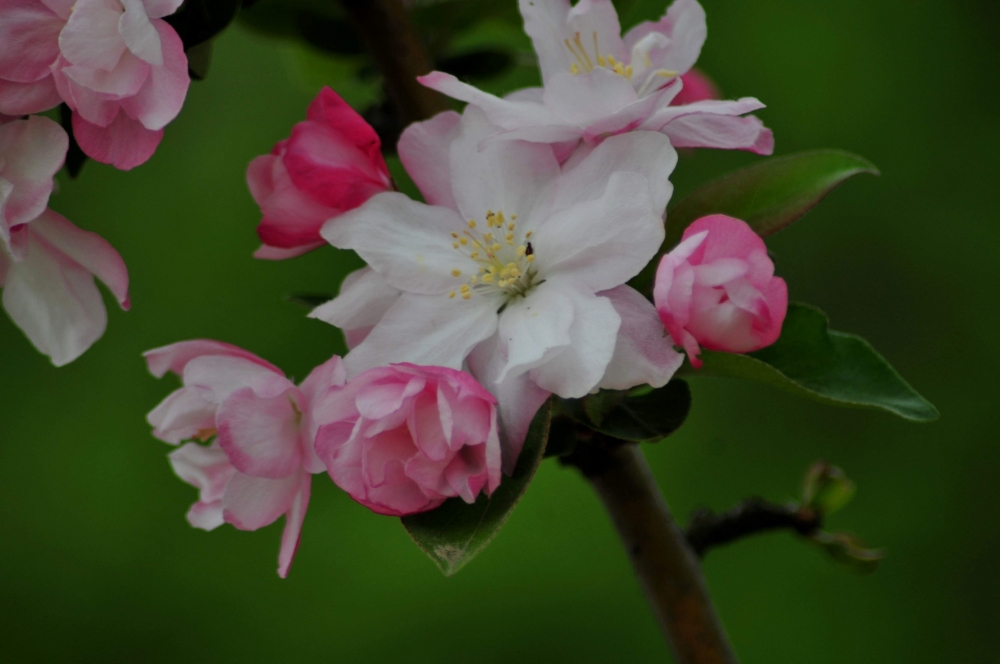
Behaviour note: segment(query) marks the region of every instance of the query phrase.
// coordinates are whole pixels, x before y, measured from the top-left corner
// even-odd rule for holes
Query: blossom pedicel
[[[521,13],[539,59],[545,88],[522,90],[503,99],[481,91],[446,73],[434,72],[418,79],[425,85],[444,94],[481,107],[496,127],[495,140],[522,140],[559,144],[570,150],[578,141],[597,142],[609,136],[635,130],[663,132],[676,148],[711,148],[747,150],[760,154],[772,154],[774,137],[758,118],[744,115],[765,107],[755,97],[726,102],[694,96],[698,103],[673,104],[685,85],[684,77],[698,60],[707,33],[705,12],[696,0],[676,0],[660,21],[641,23],[622,37],[618,17],[611,0],[581,0],[573,7],[568,0],[519,0]]]
[[[31,342],[58,367],[76,359],[103,335],[107,320],[105,305],[94,280],[95,276],[105,283],[123,308],[129,309],[128,274],[124,262],[111,245],[95,234],[82,230],[46,207],[54,186],[53,177],[62,165],[68,146],[68,137],[61,127],[46,118],[32,117],[25,120],[13,120],[0,127],[0,285],[3,289],[3,306],[16,325],[22,329]]]
[[[173,28],[162,19],[178,10],[180,0],[0,0],[0,114],[19,115],[42,112],[65,102],[73,112],[73,132],[81,148],[89,157],[127,171],[151,158],[163,135],[163,128],[177,116],[183,104],[190,81],[183,43]]]
[[[446,368],[397,364],[368,371],[352,379],[343,389],[333,390],[316,406],[315,416],[319,423],[315,449],[325,463],[334,482],[362,504],[380,514],[400,516],[431,510],[454,496],[473,504],[481,491],[490,495],[501,481],[501,453],[495,404],[497,400],[467,373]]]
[[[190,441],[169,455],[173,466],[179,477],[200,490],[200,497],[187,514],[191,525],[208,531],[228,522],[241,530],[256,530],[286,516],[279,557],[279,575],[286,577],[297,547],[311,491],[311,475],[326,470],[313,451],[315,428],[311,415],[313,401],[328,388],[343,385],[345,377],[341,359],[336,356],[313,371],[299,387],[286,378],[279,369],[245,350],[219,342],[200,340],[179,343],[145,353],[151,373],[160,378],[170,371],[182,377],[184,386],[167,397],[148,417],[156,437],[175,446],[186,440],[217,440],[209,446]]]
[[[783,279],[774,276],[774,267],[763,240],[743,221],[722,215],[714,215],[699,219],[687,228],[679,245],[661,260],[655,279],[654,298],[660,317],[676,344],[684,347],[693,366],[700,367],[702,363],[698,356],[702,347],[712,350],[739,353],[751,352],[773,344],[779,337],[788,306],[787,286]]]
[[[298,256],[324,244],[318,232],[326,221],[359,206],[374,195],[392,188],[389,172],[381,152],[381,141],[372,127],[332,90],[324,88],[309,107],[307,119],[294,127],[290,138],[279,142],[270,154],[256,157],[247,169],[248,185],[264,216],[257,231],[264,245],[255,255],[259,258],[276,260]]]

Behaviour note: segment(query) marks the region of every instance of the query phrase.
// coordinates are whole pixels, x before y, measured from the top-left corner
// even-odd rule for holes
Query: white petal
[[[639,385],[648,384],[654,387],[661,387],[667,383],[683,363],[684,356],[673,349],[673,341],[664,328],[654,306],[639,293],[628,286],[624,285],[599,294],[609,299],[622,320],[613,356],[599,385],[602,389],[625,390]]]
[[[641,271],[657,252],[664,238],[664,225],[661,217],[654,212],[646,179],[641,174],[627,173],[613,173],[602,195],[596,200],[583,202],[558,211],[537,231],[532,241],[540,278],[549,278],[556,275],[585,285],[595,292],[609,289],[624,283]]]
[[[334,247],[353,249],[392,286],[406,292],[428,294],[444,293],[455,287],[456,279],[452,275],[452,269],[460,269],[471,275],[478,268],[469,258],[453,248],[453,232],[460,233],[467,228],[465,221],[453,210],[417,203],[401,193],[387,192],[374,197],[361,207],[327,222],[320,233]]]
[[[507,360],[500,347],[499,335],[494,335],[475,348],[468,358],[469,370],[476,379],[497,397],[502,449],[502,469],[508,475],[512,474],[521,451],[531,422],[540,407],[551,394],[536,385],[527,373],[508,377],[498,384],[497,379],[506,366]]]
[[[130,51],[138,57],[148,63],[155,66],[162,66],[163,60],[162,45],[158,34],[146,13],[146,8],[141,0],[122,0],[125,10],[118,23],[120,33]]]
[[[565,283],[556,280],[543,283],[525,297],[516,299],[509,303],[500,316],[498,334],[507,362],[495,380],[500,383],[510,376],[517,376],[547,361],[564,350],[570,342],[570,331],[574,318],[574,308],[572,295]]]
[[[371,368],[400,362],[460,369],[466,357],[475,345],[492,335],[496,331],[498,303],[478,295],[467,301],[457,297],[451,300],[445,295],[427,295],[403,294],[375,327],[365,340],[348,354],[344,360],[349,379]]]
[[[519,225],[528,227],[547,216],[555,182],[560,170],[554,153],[549,145],[519,141],[499,141],[481,145],[483,140],[498,132],[481,110],[471,107],[466,110],[459,135],[451,146],[450,157],[452,176],[452,187],[458,208],[463,217],[483,223],[488,211],[504,211],[508,218],[513,214],[519,215]]]
[[[565,124],[541,103],[527,101],[502,99],[460,81],[452,75],[441,72],[434,72],[418,78],[418,82],[445,95],[473,105],[484,111],[490,120],[500,128],[510,130],[525,126],[556,124]]]
[[[406,170],[423,195],[428,204],[457,209],[451,187],[451,171],[449,165],[449,154],[451,144],[458,134],[461,117],[458,113],[449,111],[440,114],[429,120],[412,124],[404,131],[399,140],[397,148],[399,156]]]
[[[537,53],[542,74],[546,82],[553,74],[569,72],[571,64],[576,61],[563,40],[573,37],[569,29],[568,18],[571,7],[569,0],[519,0],[519,7],[524,20],[524,31],[531,37],[535,52]]]
[[[591,392],[598,384],[612,359],[621,320],[608,298],[596,296],[585,291],[567,288],[564,292],[572,298],[574,309],[573,321],[570,330],[570,343],[564,350],[545,363],[530,371],[530,375],[538,386],[565,398],[580,398]]]
[[[544,95],[546,107],[566,123],[581,127],[585,127],[613,115],[638,100],[638,95],[629,80],[607,69],[599,68],[589,74],[583,75],[575,75],[568,73],[555,75],[547,82]]]
[[[605,140],[595,147],[583,146],[564,166],[564,173],[559,183],[556,209],[595,198],[602,192],[593,183],[608,181],[614,172],[632,172],[641,174],[647,179],[654,213],[663,214],[673,192],[669,178],[677,163],[677,154],[666,137],[659,133],[638,131],[611,137]]]
[[[347,331],[376,325],[399,298],[402,292],[391,286],[377,273],[368,266],[350,274],[344,279],[337,297],[313,310],[308,316],[323,321]]]

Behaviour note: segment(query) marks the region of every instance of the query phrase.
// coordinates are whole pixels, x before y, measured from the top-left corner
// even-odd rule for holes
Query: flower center
[[[474,292],[487,293],[499,291],[506,301],[527,294],[535,284],[537,272],[532,266],[535,257],[530,240],[533,232],[529,231],[522,236],[516,225],[517,215],[513,214],[508,222],[502,210],[495,213],[491,210],[485,215],[486,227],[481,233],[477,220],[468,220],[468,228],[459,233],[452,232],[453,248],[473,262],[477,267],[476,273],[468,276],[459,269],[452,269],[452,277],[468,281],[456,290],[449,292],[449,298],[460,297],[464,300],[470,300]]]
[[[593,31],[594,59],[592,60],[587,50],[584,46],[579,32],[575,33],[573,40],[566,38],[564,43],[576,60],[570,67],[571,73],[575,75],[592,72],[598,67],[606,68],[628,79],[633,76],[633,67],[620,62],[612,55],[603,56],[600,52],[597,33]]]

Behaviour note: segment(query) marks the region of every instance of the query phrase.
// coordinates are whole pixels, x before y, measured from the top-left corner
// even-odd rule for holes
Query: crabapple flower
[[[430,205],[418,203],[397,192],[379,194],[358,209],[326,224],[321,235],[336,247],[355,249],[374,271],[368,287],[384,289],[386,299],[371,298],[369,305],[350,287],[316,316],[333,320],[332,311],[357,322],[378,322],[345,359],[349,378],[390,363],[402,362],[462,369],[466,360],[474,376],[498,398],[504,440],[504,470],[512,471],[533,414],[551,392],[567,398],[581,397],[600,387],[614,360],[635,361],[638,354],[617,350],[623,318],[609,292],[622,286],[651,260],[664,236],[662,215],[673,189],[668,179],[677,157],[667,138],[658,133],[639,132],[613,137],[561,168],[552,146],[521,141],[483,142],[495,129],[478,108],[468,107],[463,118],[451,112],[411,127],[400,141],[401,158]],[[657,369],[664,384],[680,362],[661,332],[662,353],[652,351],[646,356],[669,360]],[[655,309],[647,303],[647,320],[655,321]],[[400,294],[390,303],[392,288]]]
[[[375,194],[390,190],[392,186],[388,168],[381,153],[381,141],[373,128],[330,88],[324,88],[309,107],[307,119],[294,127],[290,138],[280,141],[269,154],[255,158],[248,167],[247,180],[252,196],[262,210],[263,218],[257,230],[264,246],[255,254],[257,258],[276,260],[297,256],[325,244],[318,231],[326,221],[359,206]]]
[[[367,371],[349,381],[344,388],[330,390],[315,406],[315,416],[319,422],[315,447],[334,482],[358,502],[381,515],[403,516],[433,509],[449,498],[460,497],[471,505],[482,491],[490,496],[501,481],[501,453],[495,404],[497,400],[467,373],[447,368],[397,364]]]
[[[314,309],[308,316],[323,321],[339,328],[343,331],[347,348],[352,349],[361,343],[385,314],[399,298],[402,292],[386,283],[371,267],[365,267],[350,274],[343,280],[338,297]]]
[[[783,279],[774,276],[774,267],[763,241],[744,221],[722,215],[712,215],[698,220],[687,228],[679,245],[661,259],[655,279],[654,299],[660,318],[674,341],[685,349],[693,366],[698,368],[703,364],[698,357],[701,348],[736,353],[748,353],[773,344],[779,337],[788,306],[787,285]]]
[[[312,449],[316,428],[311,414],[313,401],[329,388],[344,385],[345,375],[341,359],[336,356],[316,369],[298,387],[273,365],[242,349],[219,342],[200,340],[179,343],[145,353],[150,372],[158,378],[170,371],[181,377],[184,386],[170,395],[147,416],[156,437],[175,446],[185,441],[217,440],[209,447],[191,441],[169,455],[177,476],[200,490],[200,496],[187,515],[193,526],[209,531],[227,522],[242,530],[257,530],[285,516],[277,573],[284,578],[287,574],[297,548],[310,496],[312,474],[326,470]]]
[[[73,133],[84,152],[93,159],[127,171],[149,159],[161,140],[164,127],[176,117],[182,107],[190,81],[183,45],[175,30],[162,19],[178,10],[180,0],[0,0],[0,113],[18,115],[41,112],[64,102],[73,110]]]
[[[765,106],[755,98],[732,101],[705,100],[681,105],[672,104],[686,85],[682,77],[696,62],[707,34],[704,11],[697,0],[675,0],[661,21],[641,23],[622,38],[619,21],[611,0],[581,0],[573,7],[568,0],[519,0],[521,13],[539,59],[545,88],[523,90],[502,99],[481,91],[446,73],[434,72],[418,79],[425,85],[444,94],[481,107],[498,129],[495,138],[551,143],[597,142],[608,136],[635,130],[663,132],[676,148],[706,148],[739,149],[769,155],[773,150],[773,134],[754,116],[741,117]]]
[[[49,119],[35,116],[24,120],[13,120],[0,126],[0,285],[3,289],[2,303],[10,317],[39,351],[50,357],[56,366],[62,366],[76,359],[104,333],[108,314],[94,280],[95,275],[108,286],[123,308],[129,309],[127,270],[120,256],[108,243],[95,234],[82,230],[46,207],[54,186],[53,176],[62,166],[68,146],[68,137],[61,127]]]
[[[3,305],[10,317],[40,352],[50,357],[55,366],[63,366],[75,360],[103,335],[107,324],[107,312],[101,295],[95,283],[95,276],[107,286],[123,309],[129,310],[128,273],[124,261],[111,245],[97,234],[80,229],[54,211],[47,210],[29,223],[17,227],[13,234],[13,244],[21,250],[14,256],[0,249],[0,285],[3,289]]]

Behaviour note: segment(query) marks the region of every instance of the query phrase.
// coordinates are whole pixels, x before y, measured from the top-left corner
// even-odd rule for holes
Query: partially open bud
[[[855,485],[840,469],[825,462],[818,462],[811,467],[806,476],[803,489],[803,504],[810,508],[819,512],[825,516],[843,508],[852,498],[855,492]]]

